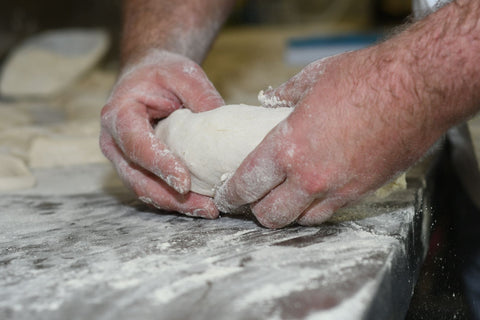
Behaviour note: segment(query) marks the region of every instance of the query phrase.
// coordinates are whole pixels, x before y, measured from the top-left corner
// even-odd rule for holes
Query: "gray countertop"
[[[153,209],[136,200],[129,192],[111,181],[112,171],[108,165],[90,165],[76,167],[35,170],[38,184],[34,189],[0,195],[0,319],[301,319],[402,319],[407,309],[425,249],[428,235],[430,199],[422,172],[408,178],[409,189],[396,192],[388,197],[364,202],[339,214],[336,221],[317,227],[294,226],[279,230],[269,230],[259,226],[250,216],[224,216],[216,220],[195,219]]]
[[[35,170],[37,185],[34,189],[0,194],[0,319],[301,319],[404,319],[426,248],[429,234],[432,186],[426,178],[430,165],[415,167],[408,175],[408,188],[394,193],[385,199],[373,198],[336,214],[335,220],[315,228],[294,226],[279,230],[269,230],[260,226],[249,216],[225,216],[212,221],[191,218],[150,208],[137,200],[121,186],[110,166],[105,163]],[[229,30],[220,35],[204,65],[206,72],[227,102],[256,104],[258,91],[271,85],[275,87],[302,69],[284,64],[282,53],[287,38],[319,31],[318,25],[306,28]],[[64,127],[54,125],[66,122],[67,135],[90,143],[98,149],[98,113],[115,79],[113,72],[97,72],[46,106],[41,102],[7,105],[12,109],[29,111],[34,128],[14,126],[9,132],[11,140],[0,142],[0,147],[32,164],[29,142],[35,138],[65,138]],[[87,154],[78,140],[65,140],[65,145],[79,144],[79,151],[42,148],[43,154],[51,155],[53,149],[61,161],[52,165],[65,165],[65,155]],[[480,156],[480,123],[478,119],[469,122],[476,154]]]

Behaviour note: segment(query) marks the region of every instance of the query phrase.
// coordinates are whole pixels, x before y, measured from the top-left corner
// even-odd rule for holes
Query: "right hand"
[[[154,50],[134,64],[127,66],[120,76],[107,103],[101,111],[101,127],[100,146],[103,153],[113,164],[125,184],[135,192],[139,199],[160,209],[176,211],[187,215],[208,218],[218,218],[218,211],[211,198],[190,192],[190,173],[186,167],[154,134],[153,124],[159,119],[166,117],[175,110],[184,107],[196,112],[207,111],[223,105],[223,100],[203,71],[196,63],[183,56],[165,51]]]

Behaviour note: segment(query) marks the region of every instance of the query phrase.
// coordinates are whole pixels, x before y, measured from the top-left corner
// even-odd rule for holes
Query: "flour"
[[[4,291],[0,311],[11,310],[15,317],[25,314],[37,315],[42,312],[63,315],[79,314],[83,318],[88,317],[88,306],[101,302],[109,314],[108,318],[124,319],[125,314],[134,314],[143,319],[155,318],[144,313],[150,310],[159,310],[165,318],[230,319],[273,318],[286,319],[297,310],[303,310],[312,319],[336,319],[335,315],[358,315],[368,310],[372,298],[381,292],[376,285],[383,283],[384,276],[390,269],[390,260],[405,257],[404,241],[411,230],[412,215],[401,210],[356,221],[316,228],[292,227],[280,230],[269,230],[261,228],[252,221],[228,217],[212,221],[149,212],[126,192],[112,196],[98,191],[86,190],[80,181],[90,182],[96,180],[94,167],[90,166],[83,171],[76,170],[78,178],[73,177],[66,169],[48,169],[42,190],[50,190],[44,196],[30,190],[32,197],[4,197],[1,204],[7,213],[0,216],[1,235],[3,240],[2,261],[13,261],[5,266],[5,277],[0,282]],[[68,180],[75,192],[71,195],[59,195],[56,188],[45,186],[46,182],[53,183],[52,179]],[[40,215],[39,209],[50,203],[57,205],[56,214]],[[34,268],[34,260],[46,259],[43,268]],[[66,192],[64,184],[58,181],[59,191]],[[320,304],[308,304],[314,298]]]
[[[353,314],[357,316],[364,313],[366,305],[369,305],[376,290],[378,285],[375,281],[370,281],[364,285],[361,289],[352,296],[333,308],[328,310],[323,310],[320,312],[313,313],[307,316],[305,320],[326,320],[349,319]]]
[[[242,297],[238,297],[238,300],[234,302],[237,307],[246,307],[249,305],[255,304],[260,302],[265,304],[269,301],[283,297],[286,297],[293,292],[297,291],[298,292],[308,289],[314,279],[318,277],[319,273],[318,270],[312,269],[300,269],[297,273],[286,275],[282,282],[283,283],[269,283],[263,286],[259,285],[257,289],[247,292]]]
[[[210,266],[208,272],[201,274],[196,274],[182,278],[167,286],[157,289],[153,294],[153,302],[165,304],[185,293],[189,292],[193,289],[198,289],[198,287],[205,286],[210,281],[218,281],[222,278],[233,275],[234,273],[239,272],[242,268],[234,267],[222,267]]]
[[[261,104],[262,106],[270,108],[281,107],[292,107],[288,101],[280,99],[274,95],[266,95],[263,89],[258,94],[258,100]],[[272,87],[269,87],[268,90],[272,90]]]
[[[272,128],[287,117],[293,109],[289,108],[279,108],[271,109],[262,107],[243,105],[227,105],[210,111],[198,113],[193,113],[187,109],[180,109],[174,112],[167,118],[159,123],[155,130],[157,135],[175,155],[181,159],[190,171],[192,184],[191,191],[208,196],[214,196],[216,188],[234,172],[249,153],[259,144]]]

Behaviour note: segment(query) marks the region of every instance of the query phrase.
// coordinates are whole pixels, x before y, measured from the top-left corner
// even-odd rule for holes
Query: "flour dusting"
[[[291,107],[291,106],[288,101],[281,99],[280,99],[274,95],[269,94],[265,94],[265,90],[261,90],[258,94],[258,100],[261,104],[262,106],[270,108],[283,107]],[[272,87],[270,87],[266,90],[271,91]]]

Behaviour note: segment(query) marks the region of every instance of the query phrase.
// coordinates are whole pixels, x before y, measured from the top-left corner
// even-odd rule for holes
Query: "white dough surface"
[[[3,65],[0,80],[0,93],[5,96],[16,97],[49,97],[59,93],[68,87],[71,83],[93,67],[104,55],[108,49],[110,40],[108,35],[104,30],[76,29],[61,29],[44,32],[27,39],[11,52]]]
[[[156,134],[169,148],[175,155],[181,158],[190,171],[192,180],[191,191],[208,196],[213,196],[217,187],[229,176],[234,173],[241,163],[247,156],[264,138],[268,132],[291,113],[292,108],[269,108],[239,104],[237,105],[227,105],[207,112],[193,113],[188,109],[180,109],[174,112],[167,118],[159,122],[156,128]]]
[[[21,159],[14,156],[4,154],[0,154],[0,192],[22,189],[30,188],[35,185],[35,178],[23,161]]]

